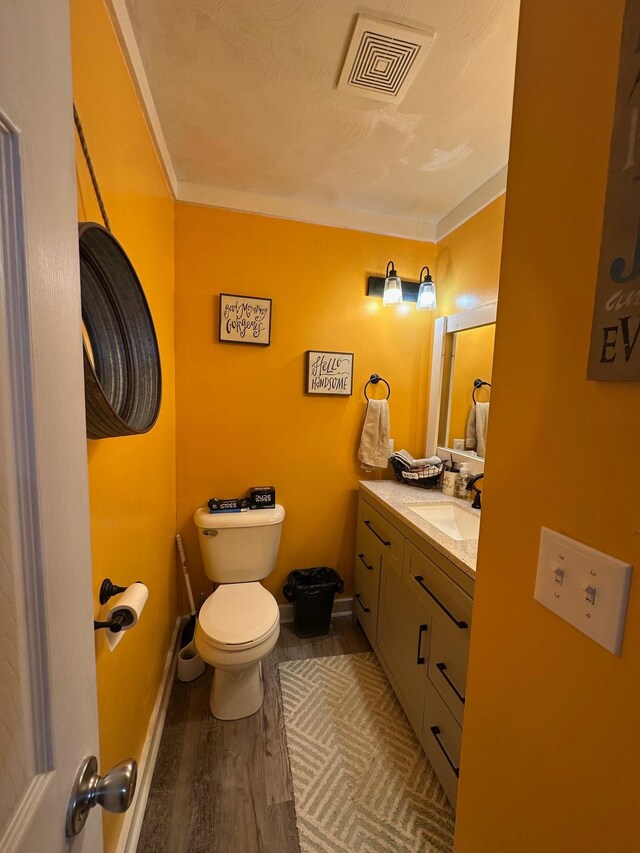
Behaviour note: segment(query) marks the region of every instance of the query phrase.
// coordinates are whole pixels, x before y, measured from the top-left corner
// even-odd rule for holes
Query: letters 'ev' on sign
[[[353,379],[353,353],[308,350],[306,354],[306,394],[348,396],[352,395]]]
[[[264,298],[221,293],[220,298],[219,331],[219,341],[224,342],[232,342],[267,346],[270,344],[272,303],[271,298]]]
[[[625,11],[622,36],[602,235],[587,377],[596,380],[640,380],[640,194],[638,189],[640,180],[640,54],[637,49],[640,38],[640,0],[627,0]]]

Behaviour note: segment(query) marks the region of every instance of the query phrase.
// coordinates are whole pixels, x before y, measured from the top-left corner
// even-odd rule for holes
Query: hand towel
[[[476,403],[476,430],[477,444],[476,451],[479,457],[486,457],[486,442],[488,426],[489,412],[489,402]]]
[[[486,438],[488,426],[489,408],[489,402],[483,402],[472,405],[467,425],[467,429],[465,443],[465,448],[471,450],[475,450],[478,456],[484,457],[486,454]]]
[[[477,445],[476,428],[476,404],[474,403],[471,407],[467,423],[465,442],[465,450],[475,450]]]
[[[437,466],[441,465],[441,459],[437,456],[433,456],[426,458],[416,459],[406,450],[402,449],[392,454],[395,459],[408,468],[422,468],[435,465]]]
[[[367,469],[378,468],[387,468],[388,463],[390,430],[389,423],[389,408],[386,400],[370,400],[367,405],[358,456],[363,468]]]

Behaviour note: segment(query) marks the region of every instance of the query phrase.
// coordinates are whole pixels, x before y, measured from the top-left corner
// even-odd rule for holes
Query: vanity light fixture
[[[398,275],[393,261],[389,261],[387,265],[383,296],[383,305],[393,305],[402,303],[402,289],[401,280]]]
[[[417,310],[434,310],[436,307],[436,297],[435,284],[431,276],[430,271],[428,266],[424,266],[420,273],[420,284],[416,306]],[[426,269],[426,274],[423,280],[423,274]]]

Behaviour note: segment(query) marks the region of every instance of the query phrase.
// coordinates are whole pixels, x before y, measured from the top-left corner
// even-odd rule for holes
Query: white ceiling
[[[118,13],[120,28],[127,10],[143,68],[138,67],[138,83],[144,95],[147,82],[153,104],[146,103],[148,112],[157,111],[156,135],[165,138],[179,198],[221,206],[431,239],[438,224],[477,193],[479,206],[503,189],[508,153],[519,0],[372,0],[365,6],[350,0],[126,0]],[[357,14],[436,31],[426,60],[400,104],[382,103],[336,89]]]

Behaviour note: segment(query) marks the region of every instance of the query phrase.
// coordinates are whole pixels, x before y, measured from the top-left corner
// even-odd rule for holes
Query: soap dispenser
[[[460,471],[457,478],[455,487],[456,497],[464,500],[468,500],[470,496],[468,491],[465,489],[471,477],[470,466],[466,463],[462,463],[460,467]]]

